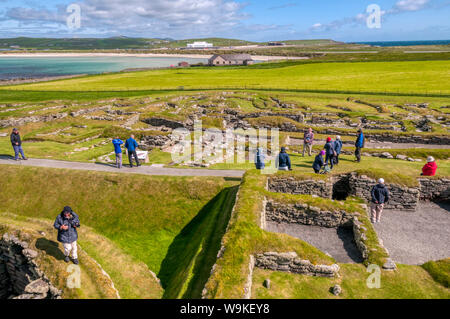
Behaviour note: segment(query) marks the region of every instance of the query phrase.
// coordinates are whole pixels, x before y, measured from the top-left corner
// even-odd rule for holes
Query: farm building
[[[249,65],[254,63],[253,59],[252,58],[249,54],[224,54],[222,55],[213,55],[209,60],[209,65],[213,66],[222,65]]]

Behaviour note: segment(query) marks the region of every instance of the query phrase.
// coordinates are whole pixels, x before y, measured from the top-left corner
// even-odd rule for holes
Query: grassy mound
[[[450,299],[450,290],[443,287],[435,282],[431,276],[423,269],[419,266],[402,265],[398,265],[398,270],[394,272],[381,272],[380,288],[374,288],[370,289],[366,284],[369,274],[364,266],[360,264],[340,264],[341,269],[339,278],[323,278],[257,269],[254,270],[252,293],[252,298],[259,299],[277,299],[281,298],[288,299]],[[330,293],[330,288],[336,284],[338,284],[342,287],[343,293],[339,296],[335,296]],[[263,283],[266,278],[271,279],[271,289],[263,288]]]
[[[450,288],[450,258],[448,258],[443,260],[437,261],[432,261],[425,263],[425,264],[421,266],[433,277],[435,281],[440,283],[447,288]]]
[[[205,281],[203,272],[200,268],[211,264],[211,257],[217,254],[217,242],[227,220],[226,216],[234,190],[229,187],[237,183],[219,178],[189,178],[134,176],[65,170],[4,166],[0,170],[0,178],[4,181],[0,193],[0,211],[16,213],[23,216],[47,219],[49,224],[65,205],[69,205],[80,215],[81,223],[92,228],[95,232],[107,238],[134,261],[144,263],[153,272],[161,275],[163,283],[170,297],[194,294],[198,291],[200,283]],[[98,250],[93,256],[101,263],[114,263]],[[89,240],[85,237],[87,249],[94,250],[96,245],[95,239]],[[186,259],[171,263],[180,251],[186,254]],[[126,267],[126,259],[122,259],[118,264]],[[22,194],[19,196],[11,196],[11,194]],[[197,238],[197,234],[202,234],[201,238]],[[118,276],[121,269],[116,269]]]
[[[64,257],[62,244],[57,242],[55,234],[51,232],[47,225],[35,220],[19,218],[17,216],[5,214],[0,214],[0,236],[6,233],[13,234],[17,236],[22,240],[28,243],[30,248],[38,252],[38,257],[34,260],[38,266],[46,275],[55,286],[62,291],[62,298],[67,299],[112,299],[119,298],[111,280],[103,271],[97,263],[81,248],[78,255],[80,263],[81,277],[80,288],[69,288],[66,283],[72,271],[68,269],[68,265],[63,261]]]

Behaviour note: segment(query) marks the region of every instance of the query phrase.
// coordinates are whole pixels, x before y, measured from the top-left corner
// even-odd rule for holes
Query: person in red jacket
[[[430,155],[427,159],[427,165],[426,163],[422,170],[422,176],[435,176],[436,174],[437,169],[437,165],[434,158],[431,156]]]

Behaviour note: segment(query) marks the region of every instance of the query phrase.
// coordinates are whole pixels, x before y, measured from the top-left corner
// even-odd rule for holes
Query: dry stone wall
[[[21,241],[16,237],[5,233],[0,241],[0,299],[6,299],[10,298],[17,299],[61,299],[61,292],[51,284],[49,280],[39,268],[34,259],[39,255],[36,251],[28,248],[28,243]]]
[[[388,209],[416,210],[419,201],[420,193],[419,187],[410,188],[393,184],[386,184],[390,194],[388,202],[384,208]],[[374,180],[364,175],[359,176],[355,173],[351,173],[349,180],[350,194],[351,195],[362,198],[369,202],[371,199],[371,189],[378,183]]]
[[[328,277],[333,277],[337,276],[340,269],[339,265],[335,264],[331,265],[314,265],[308,260],[301,260],[295,252],[282,253],[270,252],[255,255],[255,266],[260,268],[273,270],[274,271],[280,271],[313,276]]]
[[[279,203],[269,200],[266,204],[265,212],[266,220],[270,220],[279,223],[294,223],[306,225],[318,226],[330,228],[334,228],[342,226],[351,228],[353,215],[343,211],[335,210],[337,211],[320,210],[319,208],[300,203],[291,204]]]
[[[268,190],[272,192],[293,194],[312,195],[316,195],[323,198],[332,198],[333,189],[333,185],[331,181],[327,180],[298,180],[293,177],[273,177],[268,179]]]
[[[440,179],[423,178],[419,179],[420,187],[420,200],[433,200],[446,201],[450,201],[450,179]]]

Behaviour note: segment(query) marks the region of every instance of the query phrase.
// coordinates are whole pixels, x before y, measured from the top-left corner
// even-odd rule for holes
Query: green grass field
[[[298,89],[348,91],[407,93],[423,93],[448,94],[450,91],[444,83],[450,83],[450,61],[417,61],[415,62],[387,62],[306,64],[266,69],[237,67],[207,68],[164,70],[94,76],[43,83],[2,87],[2,90],[82,91],[107,91],[175,89],[181,87],[188,89],[195,88],[247,88]]]

